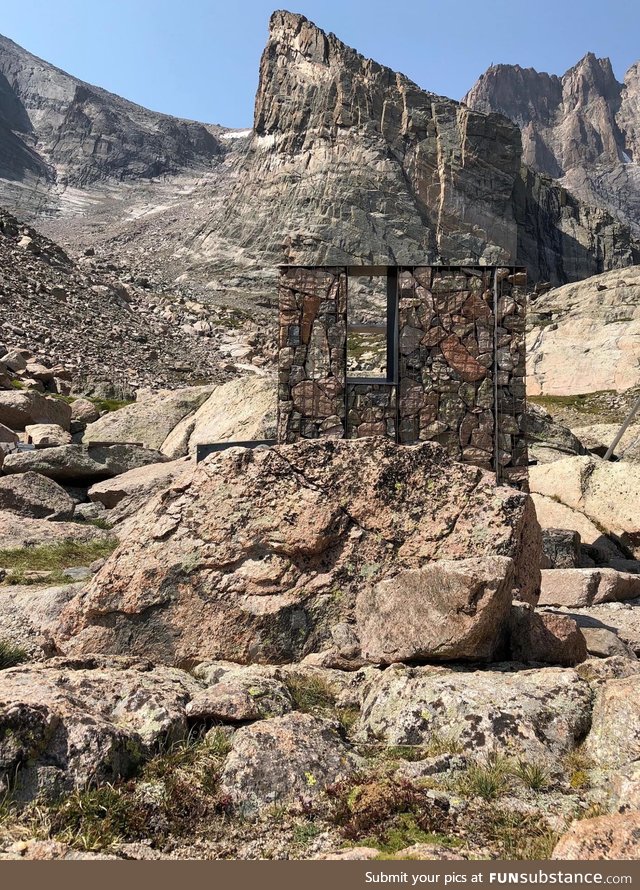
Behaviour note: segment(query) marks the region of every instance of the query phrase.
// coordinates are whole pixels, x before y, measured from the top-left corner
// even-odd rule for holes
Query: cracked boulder
[[[578,456],[559,460],[554,463],[530,467],[530,483],[531,491],[555,500],[581,513],[605,534],[612,536],[636,558],[640,556],[640,513],[637,506],[640,501],[640,466],[626,462],[611,462],[592,457],[582,457]]]
[[[134,469],[166,461],[166,457],[158,451],[131,444],[116,444],[100,446],[65,445],[38,450],[22,452],[8,455],[3,463],[3,472],[7,474],[23,473],[32,471],[60,482],[69,483],[90,482],[112,477]]]
[[[640,856],[640,812],[631,812],[606,815],[574,821],[567,832],[561,837],[551,855],[551,859],[579,861],[592,860],[637,860]]]
[[[530,496],[505,486],[497,487],[490,473],[452,461],[441,447],[432,443],[400,449],[383,437],[349,441],[303,441],[294,445],[254,450],[234,448],[211,456],[156,497],[129,523],[121,545],[82,594],[71,603],[63,615],[58,643],[65,652],[137,653],[165,663],[180,663],[186,659],[223,659],[244,663],[282,663],[296,660],[332,647],[331,628],[342,622],[354,623],[356,596],[402,570],[418,570],[432,561],[501,556],[512,559],[511,596],[534,602],[539,589],[540,533]]]
[[[73,517],[74,509],[74,502],[64,489],[53,480],[34,472],[28,472],[0,478],[0,511],[6,511],[25,517],[37,519],[47,518],[53,520],[69,520]]]
[[[361,739],[383,741],[389,745],[427,745],[437,742],[458,746],[466,752],[490,752],[494,751],[547,761],[550,754],[559,757],[574,749],[585,737],[590,725],[592,697],[590,686],[571,668],[550,668],[519,670],[504,666],[489,670],[465,671],[432,666],[412,668],[396,665],[372,680],[364,694],[358,733]]]
[[[640,760],[640,695],[636,676],[626,678],[612,679],[603,684],[598,693],[594,708],[591,730],[585,744],[585,750],[602,769],[615,769]]]

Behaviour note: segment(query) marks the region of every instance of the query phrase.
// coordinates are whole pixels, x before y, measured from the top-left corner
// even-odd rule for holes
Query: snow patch
[[[220,134],[221,138],[226,139],[234,139],[245,138],[251,134],[251,129],[246,129],[244,130],[228,131]]]

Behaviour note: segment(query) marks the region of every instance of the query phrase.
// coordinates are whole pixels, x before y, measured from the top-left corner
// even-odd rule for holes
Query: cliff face
[[[141,248],[174,278],[177,271],[200,276],[220,289],[270,289],[277,263],[526,263],[532,279],[561,283],[640,261],[640,252],[627,220],[611,214],[615,194],[621,203],[629,200],[623,187],[611,191],[610,203],[579,201],[566,173],[560,186],[548,177],[561,175],[570,152],[542,140],[520,134],[539,116],[552,131],[563,89],[560,80],[519,69],[522,83],[491,75],[504,94],[499,112],[514,105],[514,122],[490,109],[470,107],[420,89],[406,77],[369,60],[297,14],[275,12],[261,62],[253,132],[246,139],[217,128],[157,114],[79,81],[0,37],[0,204],[36,222],[62,243],[83,247],[99,235],[119,253],[130,248],[138,259]],[[605,140],[612,154],[618,137],[612,130],[604,140],[604,116],[617,92],[612,74],[594,62],[592,79],[606,100],[596,101],[594,88],[576,77],[575,89],[594,110],[590,143],[592,154]],[[613,115],[633,157],[637,157],[639,76],[631,71]],[[623,163],[617,175],[629,177],[637,167]],[[174,173],[182,175],[160,183],[156,177]],[[520,95],[537,97],[531,109]],[[538,93],[528,82],[545,81]],[[534,158],[553,157],[546,166]]]
[[[220,142],[205,125],[152,112],[105,91],[82,82],[32,55],[6,38],[0,36],[0,175],[6,182],[0,190],[0,199],[10,204],[22,186],[22,201],[28,205],[26,194],[29,190],[38,192],[45,205],[49,202],[48,190],[52,185],[86,187],[100,181],[148,178],[187,167],[210,166],[222,151]]]
[[[628,228],[602,211],[582,207],[561,188],[524,166],[520,129],[502,116],[477,110],[420,89],[406,77],[365,58],[299,15],[276,11],[272,17],[268,42],[262,57],[251,146],[224,213],[215,215],[200,237],[199,247],[214,259],[233,244],[246,264],[258,253],[270,262],[322,263],[357,262],[399,262],[492,263],[525,261],[535,279],[562,281],[629,263],[635,255]]]
[[[640,66],[637,62],[626,74],[624,85],[617,82],[608,59],[598,59],[591,52],[561,77],[509,65],[493,66],[482,76],[463,100],[471,107],[484,113],[499,112],[518,124],[522,132],[523,161],[535,170],[556,178],[581,200],[604,208],[630,226],[636,235],[640,234]]]

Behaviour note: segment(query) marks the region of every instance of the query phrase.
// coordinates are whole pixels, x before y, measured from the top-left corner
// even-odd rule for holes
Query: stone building
[[[495,267],[391,266],[283,266],[280,275],[278,441],[291,442],[304,438],[385,435],[405,446],[430,439],[443,445],[456,459],[494,470],[499,480],[517,485],[526,481],[528,460],[525,433],[525,352],[526,272],[520,268]]]

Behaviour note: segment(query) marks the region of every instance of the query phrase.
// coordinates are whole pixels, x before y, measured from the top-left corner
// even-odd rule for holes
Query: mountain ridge
[[[502,113],[516,123],[522,131],[524,161],[536,171],[553,177],[580,199],[604,208],[629,225],[637,235],[640,230],[640,62],[629,66],[622,83],[616,80],[609,58],[599,59],[590,51],[562,75],[552,75],[516,65],[498,65],[488,68],[462,100],[478,111]]]
[[[300,15],[278,10],[271,16],[269,36],[261,60],[253,130],[239,139],[225,138],[228,131],[155,113],[77,80],[13,45],[0,44],[0,103],[5,139],[0,138],[0,163],[22,165],[22,174],[0,181],[0,202],[39,225],[57,241],[83,249],[98,241],[117,255],[123,249],[161,264],[172,279],[185,274],[222,293],[230,286],[247,293],[272,291],[275,268],[280,262],[473,263],[523,263],[536,281],[563,282],[640,261],[640,248],[628,225],[601,207],[585,205],[551,179],[524,164],[521,131],[507,116],[483,112],[422,89],[407,77],[366,57]]]

